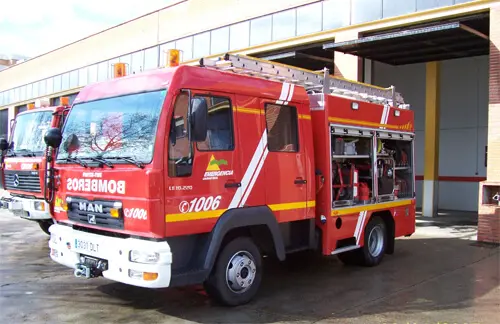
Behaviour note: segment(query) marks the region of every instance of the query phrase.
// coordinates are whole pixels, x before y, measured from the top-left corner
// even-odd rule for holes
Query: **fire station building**
[[[332,74],[385,87],[394,85],[415,112],[416,144],[417,203],[425,216],[433,216],[439,210],[483,211],[482,205],[492,205],[491,198],[500,186],[500,1],[496,0],[263,0],[244,1],[235,0],[180,0],[166,7],[0,71],[0,136],[8,136],[10,120],[38,98],[49,98],[56,106],[61,96],[69,96],[71,102],[83,86],[113,77],[113,64],[120,62],[126,63],[128,74],[164,66],[166,59],[165,49],[180,48],[183,62],[194,64],[202,57],[215,57],[227,52],[244,54],[315,70],[329,68]]]

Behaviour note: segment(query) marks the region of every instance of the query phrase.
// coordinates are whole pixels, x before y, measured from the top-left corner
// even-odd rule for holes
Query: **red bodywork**
[[[315,218],[323,231],[323,251],[328,254],[335,248],[336,240],[352,235],[361,210],[368,210],[389,209],[396,217],[410,207],[411,216],[396,224],[396,235],[412,234],[414,222],[414,199],[397,202],[387,206],[381,205],[355,207],[341,211],[344,224],[340,230],[335,229],[335,220],[340,214],[331,208],[331,189],[326,184],[317,194],[315,171],[319,169],[325,177],[325,183],[330,183],[330,144],[329,124],[336,123],[413,132],[413,111],[400,109],[401,115],[395,118],[391,111],[385,119],[383,106],[361,102],[357,111],[351,109],[351,99],[328,96],[324,110],[313,110],[309,95],[302,87],[292,87],[286,105],[297,107],[299,139],[298,152],[268,152],[267,147],[265,105],[278,103],[283,90],[282,83],[197,67],[181,66],[142,73],[87,86],[78,95],[74,104],[105,98],[165,88],[168,92],[159,117],[153,160],[142,169],[130,164],[92,169],[82,167],[77,164],[56,164],[58,178],[54,214],[56,221],[96,229],[101,227],[69,220],[64,207],[67,196],[75,196],[90,200],[119,200],[123,203],[124,217],[124,230],[107,228],[105,230],[146,237],[159,238],[210,232],[219,218],[227,209],[248,206],[268,205],[280,223]],[[200,152],[194,144],[194,161],[191,177],[169,177],[168,171],[172,166],[168,159],[169,143],[169,127],[173,114],[174,105],[181,89],[190,89],[193,94],[210,94],[227,98],[231,101],[235,149],[231,151]],[[99,186],[112,188],[113,194],[91,189]],[[327,216],[326,226],[320,222],[320,215]],[[134,217],[134,212],[138,210],[142,211],[143,217]],[[121,193],[114,189],[120,181],[122,188]],[[214,160],[226,162],[215,165],[210,162]],[[241,186],[230,186],[239,182]]]
[[[1,180],[5,189],[12,195],[26,195],[40,199],[44,199],[44,177],[46,156],[45,158],[45,152],[39,156],[33,157],[5,157],[3,166],[2,167],[4,171],[4,176]],[[40,191],[31,191],[15,189],[10,186],[6,186],[5,171],[30,171],[37,172],[40,186]],[[69,108],[64,106],[53,106],[51,107],[44,107],[20,113],[18,115],[50,111],[53,115],[50,127],[60,128],[63,122]],[[15,129],[15,124],[13,130]]]

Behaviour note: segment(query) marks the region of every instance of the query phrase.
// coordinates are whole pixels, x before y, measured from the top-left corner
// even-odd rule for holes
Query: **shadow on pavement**
[[[396,255],[387,255],[382,264],[373,268],[344,267],[335,257],[323,259],[307,252],[292,256],[282,264],[271,261],[265,263],[266,268],[260,293],[251,304],[234,308],[226,308],[215,305],[204,295],[203,290],[196,287],[177,289],[149,290],[114,283],[101,285],[97,289],[113,298],[119,299],[131,308],[152,310],[181,319],[202,323],[220,322],[225,323],[265,323],[279,321],[317,321],[323,319],[345,319],[359,316],[396,312],[409,314],[439,310],[452,310],[472,306],[476,299],[499,288],[499,249],[493,246],[475,246],[474,242],[452,238],[414,238],[397,240]],[[119,318],[124,322],[137,319],[135,315],[130,318]]]

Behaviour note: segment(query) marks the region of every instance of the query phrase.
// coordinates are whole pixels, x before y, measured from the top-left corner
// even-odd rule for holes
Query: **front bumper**
[[[50,228],[51,237],[49,243],[51,260],[73,269],[78,269],[80,262],[84,256],[94,257],[107,263],[107,269],[102,272],[102,276],[108,279],[131,285],[150,288],[162,288],[170,286],[171,274],[172,255],[169,244],[165,241],[159,242],[130,238],[125,239],[94,234],[75,230],[68,226],[54,224]],[[159,257],[157,263],[137,263],[129,260],[129,254],[131,250],[148,252],[149,253],[158,253]],[[136,276],[140,273],[157,274],[156,279],[148,278]],[[77,241],[79,245],[77,248]]]
[[[0,198],[1,208],[7,209],[15,215],[25,219],[34,220],[47,220],[52,219],[50,212],[50,206],[42,199],[35,199],[15,197],[7,198]]]

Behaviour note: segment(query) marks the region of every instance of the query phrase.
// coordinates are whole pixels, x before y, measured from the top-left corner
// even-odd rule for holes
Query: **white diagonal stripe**
[[[279,99],[275,102],[278,104],[282,104],[283,102],[287,97],[289,91],[290,85],[289,83],[285,82],[282,85],[281,93]]]
[[[362,217],[363,213],[363,211],[359,213],[357,222],[354,234],[354,236],[357,240],[357,238],[359,231]]]
[[[356,245],[360,244],[359,243],[360,238],[362,233],[363,233],[364,225],[367,213],[367,211],[363,211],[362,213],[363,213],[361,220],[358,234],[356,238]]]
[[[258,165],[264,149],[267,145],[267,133],[265,130],[257,146],[253,156],[246,170],[241,182],[241,185],[236,191],[228,208],[230,209],[238,207],[243,194],[251,180],[251,178]]]
[[[267,146],[264,150],[263,155],[253,176],[247,190],[244,195],[238,207],[243,207],[247,200],[259,175],[269,151],[268,152]]]
[[[290,89],[288,95],[288,96],[284,104],[287,105],[289,101],[291,101],[292,98],[294,93],[294,86],[296,85],[292,84],[290,85]]]
[[[391,109],[389,105],[387,108],[387,112],[385,117],[384,124],[387,124],[389,115],[390,115],[390,109]]]
[[[385,122],[385,118],[387,113],[387,108],[389,107],[385,106],[384,105],[383,112],[381,117],[380,124],[382,124],[382,126]]]

